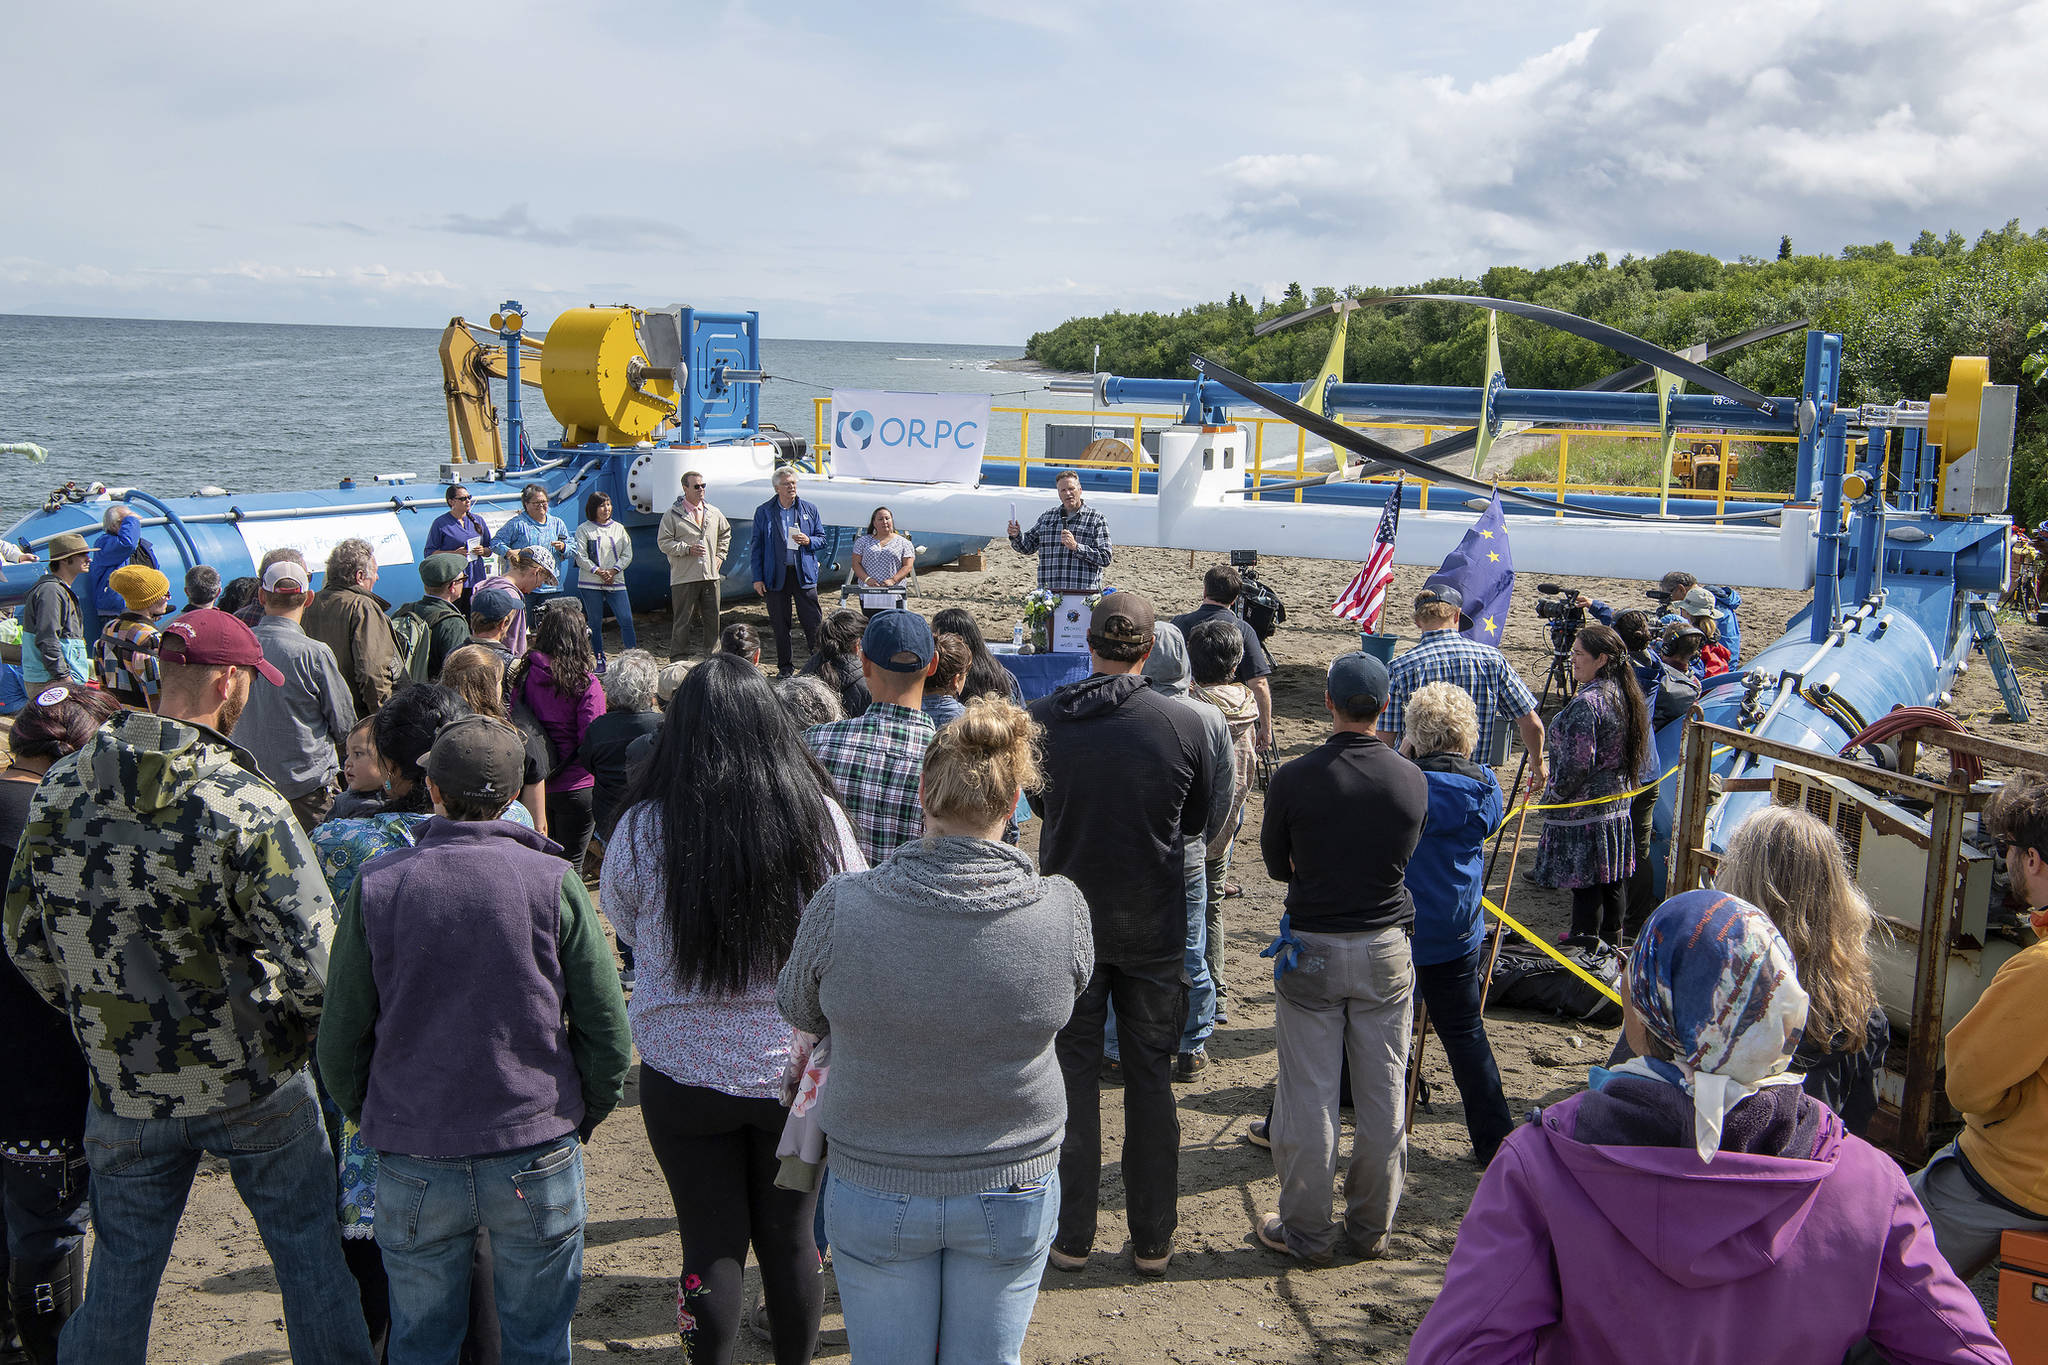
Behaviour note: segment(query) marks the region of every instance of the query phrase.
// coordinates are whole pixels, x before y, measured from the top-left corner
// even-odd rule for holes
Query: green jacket
[[[467,620],[455,606],[443,599],[429,596],[403,605],[392,613],[394,617],[405,616],[417,618],[427,626],[428,635],[424,645],[424,671],[416,675],[416,681],[439,681],[447,656],[471,641],[471,633]]]
[[[247,755],[214,730],[148,713],[124,711],[99,729],[79,752],[54,764],[36,793],[7,884],[4,927],[7,951],[31,987],[70,1017],[89,1065],[94,1101],[103,1111],[131,1119],[196,1117],[242,1106],[267,1095],[310,1061],[310,1035],[320,1013],[334,925],[333,904],[313,852],[286,802],[258,775]]]

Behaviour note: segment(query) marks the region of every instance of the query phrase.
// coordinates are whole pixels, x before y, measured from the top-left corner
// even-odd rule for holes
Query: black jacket
[[[54,1008],[26,982],[9,959],[0,953],[0,1035],[8,1039],[8,1081],[0,1090],[0,1140],[65,1139],[82,1142],[87,1107],[90,1102],[87,1067],[72,1031],[70,1017]],[[0,846],[11,858],[25,829],[29,804],[38,784],[0,780]]]
[[[1078,885],[1090,908],[1098,964],[1157,962],[1183,956],[1188,915],[1183,840],[1202,841],[1211,791],[1212,761],[1200,718],[1192,709],[1156,691],[1139,674],[1095,675],[1034,701],[1028,710],[1044,731],[1044,788],[1030,797],[1032,810],[1046,821],[1039,843],[1042,872],[1067,876]]]
[[[1289,886],[1285,902],[1293,930],[1323,933],[1351,933],[1412,924],[1416,911],[1405,881],[1405,868],[1419,841],[1429,809],[1429,783],[1415,764],[1371,735],[1339,731],[1318,748],[1281,766],[1269,783],[1260,840],[1270,877]]]

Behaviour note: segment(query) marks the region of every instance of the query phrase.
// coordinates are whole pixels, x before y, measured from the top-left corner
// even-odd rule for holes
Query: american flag
[[[1333,614],[1356,622],[1364,633],[1376,632],[1393,574],[1393,560],[1403,483],[1398,481],[1387,499],[1374,536],[1372,549],[1360,570],[1332,607]]]

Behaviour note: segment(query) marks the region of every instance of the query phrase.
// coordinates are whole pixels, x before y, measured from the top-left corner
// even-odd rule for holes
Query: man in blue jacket
[[[774,474],[775,497],[760,505],[754,515],[750,552],[755,591],[764,598],[774,633],[779,676],[788,677],[793,673],[790,620],[792,607],[803,628],[807,653],[815,650],[822,619],[818,598],[818,551],[825,529],[817,506],[797,496],[797,470],[783,465]]]
[[[125,602],[108,584],[114,570],[131,563],[141,538],[142,527],[139,517],[127,506],[115,503],[103,515],[103,533],[95,542],[84,592],[80,593],[86,621],[88,642],[99,639],[101,623],[125,611]]]

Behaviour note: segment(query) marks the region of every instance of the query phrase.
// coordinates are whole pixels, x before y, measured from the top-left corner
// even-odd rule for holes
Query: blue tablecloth
[[[1002,665],[1017,679],[1024,698],[1027,702],[1049,694],[1060,687],[1087,677],[1092,672],[1090,655],[1083,653],[1015,654],[993,646],[991,650]]]

